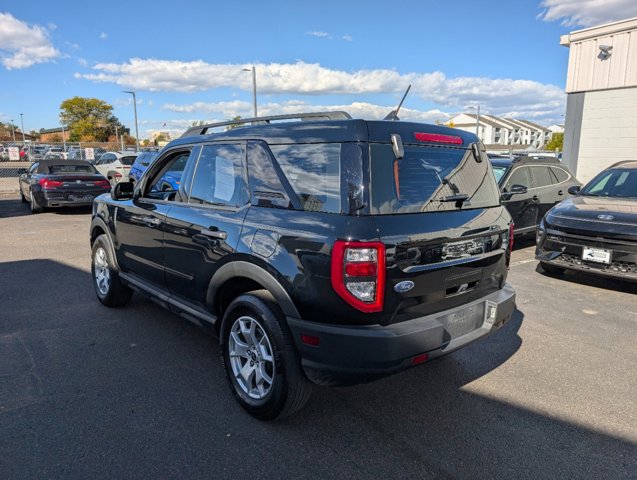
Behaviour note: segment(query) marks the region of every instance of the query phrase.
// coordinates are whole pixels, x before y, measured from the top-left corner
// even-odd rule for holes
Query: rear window
[[[62,164],[58,165],[50,165],[48,168],[49,173],[94,173],[97,171],[90,165],[77,165]]]
[[[124,165],[126,165],[131,166],[135,161],[137,157],[138,156],[124,156],[120,158],[120,162]]]
[[[455,210],[459,208],[456,201],[445,201],[459,195],[467,195],[467,199],[460,208],[465,209],[490,207],[499,205],[499,193],[489,161],[483,156],[483,162],[477,162],[470,150],[444,147],[414,146],[404,146],[405,157],[396,161],[391,145],[387,144],[374,144],[370,146],[371,192],[371,214],[416,213],[438,211]]]
[[[332,213],[341,213],[340,173],[341,143],[318,143],[316,144],[270,145],[271,150],[294,191],[297,195],[305,211],[316,211]]]

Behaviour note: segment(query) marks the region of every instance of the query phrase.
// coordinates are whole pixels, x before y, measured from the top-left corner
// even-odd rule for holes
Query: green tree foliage
[[[108,141],[109,136],[114,135],[116,125],[121,131],[125,130],[123,126],[120,122],[112,113],[113,107],[108,103],[96,98],[74,97],[62,102],[60,106],[60,119],[62,123],[68,125],[71,141]]]
[[[563,151],[563,144],[564,134],[562,133],[553,133],[551,140],[545,145],[544,149],[552,151],[556,150]]]
[[[226,131],[236,128],[243,125],[244,124],[238,123],[234,123],[226,126]],[[234,121],[241,120],[241,116],[236,116],[231,119]]]

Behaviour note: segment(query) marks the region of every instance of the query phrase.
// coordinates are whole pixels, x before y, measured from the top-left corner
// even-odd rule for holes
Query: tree
[[[545,145],[544,150],[556,151],[555,150],[563,151],[563,145],[564,133],[553,133],[550,141]]]
[[[96,98],[74,97],[62,102],[60,106],[60,119],[62,123],[68,125],[71,141],[108,141],[109,136],[114,134],[117,126],[122,132],[124,128],[120,122],[112,113],[113,107],[105,101]]]
[[[238,127],[244,125],[240,123],[233,123],[231,124],[226,126],[226,131],[231,130]],[[231,119],[234,121],[241,120],[241,116],[236,116]]]

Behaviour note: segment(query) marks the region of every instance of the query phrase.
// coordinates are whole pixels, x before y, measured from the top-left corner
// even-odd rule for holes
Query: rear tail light
[[[54,189],[63,185],[63,182],[60,181],[43,178],[39,180],[39,184],[43,190],[47,190]]]
[[[509,266],[510,262],[511,255],[514,244],[514,229],[515,225],[512,221],[509,225],[508,240],[508,248],[506,254],[506,265]]]
[[[114,172],[114,177],[117,178],[121,178],[122,176],[122,174],[118,172]]]
[[[99,180],[94,183],[94,185],[98,187],[110,188],[111,186],[109,181],[107,180]]]
[[[350,305],[363,312],[377,312],[382,311],[383,307],[385,280],[385,246],[380,242],[358,242],[336,241],[333,247],[331,265],[331,280],[334,290]]]

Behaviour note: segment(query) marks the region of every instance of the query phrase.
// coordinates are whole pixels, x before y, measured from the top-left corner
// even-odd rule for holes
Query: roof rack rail
[[[526,155],[518,156],[513,158],[512,161],[514,163],[520,163],[537,162],[537,161],[549,163],[561,163],[558,157],[552,156],[530,155]]]
[[[300,120],[304,121],[309,120],[347,120],[352,118],[347,112],[341,111],[328,111],[324,112],[314,112],[257,117],[242,119],[231,120],[201,125],[189,128],[180,137],[186,137],[206,134],[208,130],[213,128],[232,125],[241,125],[249,123],[258,124],[268,124],[272,121],[285,120]]]

